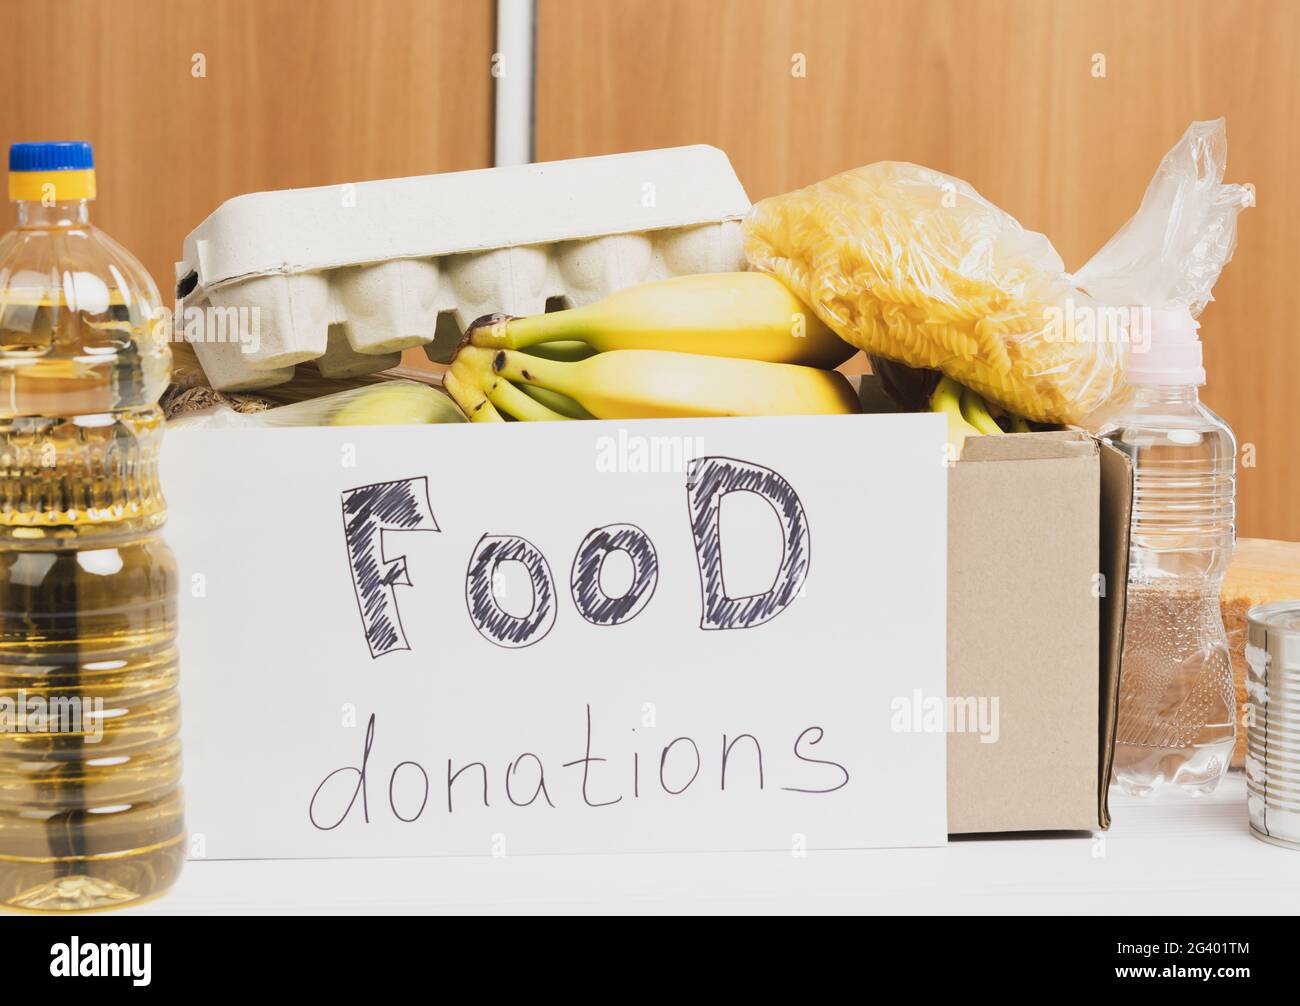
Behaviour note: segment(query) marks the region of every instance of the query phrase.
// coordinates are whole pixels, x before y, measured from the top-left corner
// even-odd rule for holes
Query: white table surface
[[[1244,776],[1234,771],[1211,797],[1194,800],[1137,800],[1112,791],[1112,829],[1094,836],[1078,835],[958,839],[943,848],[809,853],[800,859],[786,853],[623,855],[282,861],[202,861],[190,863],[169,895],[134,911],[154,913],[634,913],[787,912],[810,913],[1130,913],[1260,914],[1300,912],[1300,852],[1273,847],[1250,836],[1246,820]]]

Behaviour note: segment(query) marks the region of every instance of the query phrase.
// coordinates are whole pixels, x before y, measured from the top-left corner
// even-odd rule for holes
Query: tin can
[[[1248,672],[1246,684],[1248,707],[1246,764],[1249,820],[1252,832],[1261,840],[1287,848],[1300,849],[1300,601],[1284,601],[1255,606],[1248,612],[1248,635],[1246,653]]]

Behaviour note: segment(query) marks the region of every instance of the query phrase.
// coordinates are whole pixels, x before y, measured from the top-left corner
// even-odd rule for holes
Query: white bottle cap
[[[1187,308],[1173,309],[1142,309],[1138,311],[1137,331],[1131,333],[1131,345],[1126,376],[1127,383],[1142,385],[1204,385],[1206,377],[1198,331],[1200,326]]]

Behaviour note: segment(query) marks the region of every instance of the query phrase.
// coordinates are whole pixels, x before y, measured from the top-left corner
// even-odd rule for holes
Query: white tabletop
[[[1212,796],[1196,800],[1139,800],[1112,792],[1113,827],[1105,834],[957,839],[944,848],[809,853],[800,859],[787,853],[627,855],[281,861],[192,861],[171,894],[136,911],[160,913],[706,913],[710,912],[903,913],[1293,913],[1300,908],[1300,851],[1283,850],[1252,838],[1246,823],[1244,776],[1233,772]]]

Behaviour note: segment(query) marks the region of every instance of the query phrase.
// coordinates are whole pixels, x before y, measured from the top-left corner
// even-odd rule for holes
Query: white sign
[[[914,693],[945,694],[946,498],[942,417],[933,416],[830,417],[172,432],[167,438],[162,475],[172,512],[166,533],[180,567],[187,815],[195,856],[235,858],[834,848],[942,844],[946,838],[945,735],[907,729],[895,713]]]

